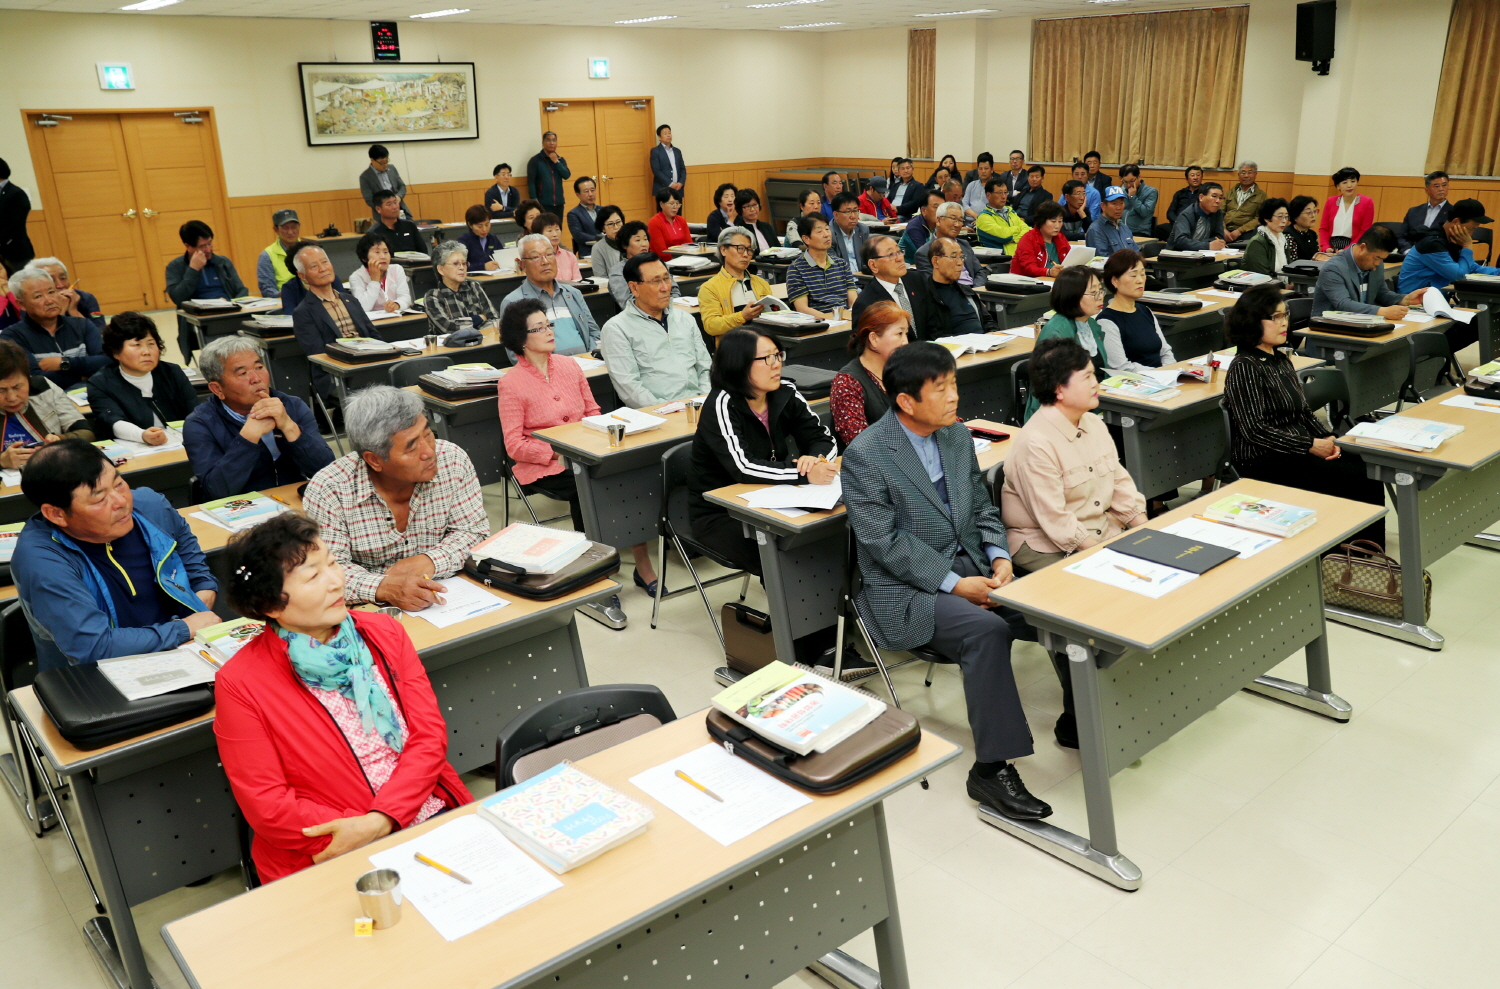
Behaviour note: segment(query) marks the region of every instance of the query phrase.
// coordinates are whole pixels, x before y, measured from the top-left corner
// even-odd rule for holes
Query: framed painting
[[[307,139],[309,146],[479,138],[474,63],[314,63],[298,62]]]

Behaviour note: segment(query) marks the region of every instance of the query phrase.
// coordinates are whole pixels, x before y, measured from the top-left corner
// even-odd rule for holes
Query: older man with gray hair
[[[528,234],[518,241],[518,263],[526,279],[521,285],[502,300],[499,310],[502,316],[510,304],[521,299],[536,299],[542,302],[553,325],[556,344],[555,354],[564,355],[584,354],[594,351],[598,345],[600,330],[581,292],[572,286],[560,283],[556,279],[557,267],[555,250],[550,239],[542,234]]]
[[[322,526],[322,537],[333,558],[344,567],[347,603],[377,602],[415,611],[437,602],[443,589],[438,581],[460,572],[470,549],[489,535],[489,524],[475,470],[467,454],[458,445],[436,438],[428,422],[421,399],[414,393],[380,384],[356,392],[345,405],[344,422],[353,451],[322,468],[309,484],[303,498],[305,512]]]
[[[915,266],[919,275],[924,278],[931,277],[933,268],[931,260],[932,242],[939,237],[955,240],[962,252],[964,263],[959,278],[960,283],[972,288],[983,288],[986,283],[986,270],[966,240],[960,238],[966,216],[963,204],[950,201],[938,206],[935,214],[933,236],[917,250]]]
[[[104,353],[100,328],[87,320],[64,315],[64,299],[49,271],[35,266],[28,266],[13,274],[8,281],[8,289],[23,311],[22,319],[0,331],[0,337],[14,341],[27,353],[30,373],[44,375],[65,390],[83,381],[112,362]]]
[[[340,288],[334,267],[323,248],[309,245],[299,249],[293,258],[293,266],[307,290],[306,295],[293,312],[293,332],[307,357],[325,353],[328,344],[340,338],[377,336],[373,324],[358,301]],[[333,393],[331,376],[315,364],[309,369],[314,387],[325,400]]]
[[[1261,205],[1266,201],[1266,193],[1257,186],[1258,164],[1247,159],[1238,165],[1238,184],[1227,194],[1224,209],[1225,241],[1231,243],[1252,235],[1260,222],[1258,216]]]
[[[199,355],[198,365],[212,395],[189,414],[183,426],[183,442],[204,500],[213,500],[307,480],[333,461],[334,455],[318,431],[313,414],[303,399],[272,389],[260,345],[253,337],[238,334],[211,339]]]
[[[72,286],[68,269],[63,261],[56,257],[34,258],[27,266],[45,270],[51,275],[63,306],[63,315],[87,320],[102,330],[106,321],[96,297],[92,294]]]

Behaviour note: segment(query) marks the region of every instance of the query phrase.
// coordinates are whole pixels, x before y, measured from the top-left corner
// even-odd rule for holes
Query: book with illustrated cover
[[[0,526],[0,563],[9,563],[15,550],[21,532],[24,527],[25,522]]]
[[[1250,495],[1231,495],[1216,502],[1204,510],[1203,514],[1206,518],[1277,536],[1290,536],[1305,529],[1316,522],[1316,511]]]
[[[1121,372],[1104,380],[1100,385],[1101,389],[1115,395],[1154,402],[1163,402],[1180,394],[1180,389],[1132,372]]]
[[[493,560],[511,568],[522,568],[526,573],[539,574],[554,573],[581,556],[592,544],[586,535],[579,532],[517,522],[510,525],[477,544],[469,552],[475,561]]]
[[[566,761],[534,777],[500,791],[480,801],[478,814],[556,873],[564,873],[643,833],[654,815],[651,809],[585,774]]]
[[[247,643],[261,633],[265,626],[264,622],[247,618],[220,623],[200,630],[194,635],[194,641],[208,651],[208,660],[217,667],[228,661]]]
[[[775,745],[799,755],[827,751],[878,717],[885,709],[884,703],[870,695],[777,661],[744,678],[711,699],[714,707]]]
[[[1346,438],[1355,437],[1369,444],[1418,452],[1432,452],[1448,439],[1464,431],[1465,427],[1460,424],[1447,423],[1396,415],[1373,422],[1359,422],[1345,434]]]
[[[288,506],[258,492],[250,492],[245,494],[203,503],[201,510],[235,531],[242,531],[253,527],[288,510]]]

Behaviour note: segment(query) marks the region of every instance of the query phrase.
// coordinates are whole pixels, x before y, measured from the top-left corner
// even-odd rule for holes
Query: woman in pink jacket
[[[237,802],[254,832],[252,856],[262,882],[269,882],[347,852],[474,799],[447,759],[447,729],[423,665],[401,624],[382,614],[349,611],[345,605],[343,570],[321,540],[318,524],[300,514],[286,513],[234,537],[226,550],[228,601],[243,615],[267,621],[266,629],[247,643],[217,674],[215,731],[220,757]]]
[[[1344,167],[1330,177],[1339,193],[1325,202],[1319,227],[1319,241],[1323,251],[1339,251],[1357,241],[1373,223],[1374,211],[1373,200],[1369,197],[1358,194],[1357,189],[1362,174],[1352,167]]]

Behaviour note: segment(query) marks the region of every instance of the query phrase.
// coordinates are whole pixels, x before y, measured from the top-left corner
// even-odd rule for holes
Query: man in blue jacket
[[[334,460],[334,455],[318,431],[313,414],[304,401],[292,395],[272,390],[259,345],[249,337],[237,335],[213,338],[199,356],[199,368],[212,395],[190,413],[183,426],[183,443],[205,500],[214,500],[309,479]]]
[[[212,612],[217,586],[200,547],[187,522],[163,496],[145,487],[135,492],[96,447],[81,439],[66,439],[43,448],[31,457],[21,480],[24,495],[40,508],[22,530],[11,562],[17,588],[37,648],[39,668],[44,669],[170,649],[187,642],[198,631],[222,620]]]
[[[1430,234],[1415,244],[1413,249],[1404,258],[1398,282],[1398,289],[1404,293],[1428,287],[1443,288],[1471,274],[1500,275],[1500,268],[1481,265],[1476,262],[1471,247],[1474,231],[1479,225],[1493,222],[1485,213],[1485,208],[1479,200],[1465,199],[1453,205],[1450,218]]]
[[[42,374],[66,390],[83,381],[112,362],[112,358],[104,355],[100,328],[86,319],[63,315],[64,301],[50,273],[38,267],[25,267],[9,278],[8,287],[24,312],[22,320],[7,327],[0,335],[17,343],[28,354],[31,375]]]

